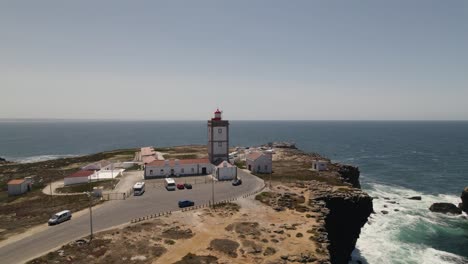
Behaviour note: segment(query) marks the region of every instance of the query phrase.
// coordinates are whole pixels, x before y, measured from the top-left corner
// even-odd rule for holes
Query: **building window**
[[[261,171],[261,168],[259,164],[258,166],[258,170],[256,171]]]
[[[222,142],[218,142],[218,147],[222,147]]]
[[[181,168],[181,173],[184,173],[184,168]]]
[[[222,129],[220,127],[218,130],[219,135],[220,134],[222,133]]]
[[[265,171],[268,171],[268,167],[269,166],[265,165]]]
[[[150,170],[150,175],[154,174],[153,173],[153,170]]]
[[[162,168],[160,171],[161,174],[164,174],[164,170]]]
[[[191,172],[194,173],[195,172],[194,168],[191,168]]]

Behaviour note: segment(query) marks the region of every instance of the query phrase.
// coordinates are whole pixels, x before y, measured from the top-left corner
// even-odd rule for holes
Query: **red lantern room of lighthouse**
[[[214,118],[212,118],[212,120],[217,121],[223,120],[222,119],[222,113],[218,108],[214,113]]]

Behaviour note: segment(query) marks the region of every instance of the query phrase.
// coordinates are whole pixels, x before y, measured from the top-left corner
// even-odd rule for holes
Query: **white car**
[[[48,224],[51,225],[55,225],[71,219],[72,215],[70,210],[66,210],[59,212],[55,214],[49,219]]]

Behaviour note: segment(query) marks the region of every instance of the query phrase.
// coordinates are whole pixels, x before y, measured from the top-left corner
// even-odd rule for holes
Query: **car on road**
[[[184,186],[186,189],[192,189],[192,185],[188,183],[185,183]]]
[[[181,200],[183,201],[179,201],[178,204],[179,208],[190,207],[190,206],[194,206],[195,203],[193,201],[189,200]]]
[[[232,184],[234,186],[238,186],[242,184],[242,180],[241,179],[237,179],[233,181]]]
[[[72,215],[70,210],[65,210],[52,215],[52,217],[48,220],[48,224],[50,225],[54,225],[59,224],[63,222],[71,219]]]
[[[180,189],[181,190],[185,188],[184,184],[177,184],[177,189]]]

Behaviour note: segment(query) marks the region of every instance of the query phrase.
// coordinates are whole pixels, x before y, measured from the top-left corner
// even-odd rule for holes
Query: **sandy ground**
[[[214,210],[208,208],[182,212],[176,212],[169,216],[128,225],[124,227],[103,232],[97,235],[93,245],[83,253],[77,246],[69,245],[32,263],[47,263],[62,259],[70,263],[108,263],[118,261],[134,263],[205,263],[200,261],[190,262],[183,262],[183,258],[190,254],[194,254],[198,257],[208,257],[217,259],[208,263],[286,263],[285,257],[291,262],[298,262],[306,255],[316,263],[328,258],[327,253],[319,251],[312,230],[320,225],[312,216],[312,212],[300,212],[288,209],[278,212],[271,207],[261,203],[251,197],[239,199],[235,202]],[[285,186],[274,186],[275,191],[280,193],[289,192],[303,193],[307,199],[305,190],[298,187],[292,188]],[[167,237],[167,232],[174,229],[178,231],[172,237]],[[90,251],[99,253],[89,253]]]

